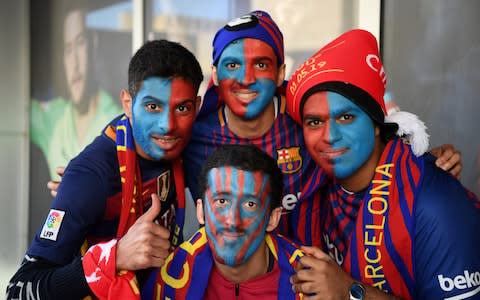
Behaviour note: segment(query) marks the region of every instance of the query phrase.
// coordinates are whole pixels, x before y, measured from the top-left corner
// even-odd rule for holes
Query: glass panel
[[[118,97],[121,87],[127,87],[127,78],[128,62],[131,55],[132,35],[132,1],[31,1],[31,144],[30,167],[31,172],[30,201],[30,238],[41,225],[48,211],[52,198],[46,188],[46,183],[50,177],[56,179],[55,167],[64,166],[99,134],[104,126],[112,119],[121,112]]]
[[[290,0],[281,1],[269,0],[213,0],[199,0],[195,1],[181,0],[151,0],[146,3],[146,39],[164,38],[180,42],[195,53],[201,64],[207,82],[210,77],[210,70],[212,49],[211,45],[215,32],[230,20],[256,9],[265,10],[271,15],[283,32],[284,37],[286,54],[287,76],[302,62],[327,42],[342,32],[356,26],[358,22],[357,17],[358,1],[350,0],[339,1],[335,0],[322,1],[306,0],[301,2]]]

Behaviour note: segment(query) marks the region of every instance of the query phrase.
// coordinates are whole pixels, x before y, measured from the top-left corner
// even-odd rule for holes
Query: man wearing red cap
[[[301,202],[300,212],[307,211],[301,207],[313,205],[318,209],[308,213],[318,214],[322,221],[314,226],[303,221],[308,216],[300,213],[296,226],[307,227],[315,244],[320,244],[329,256],[317,248],[307,247],[303,249],[308,255],[300,260],[300,266],[292,279],[295,291],[314,294],[319,298],[329,296],[355,299],[365,299],[388,296],[380,291],[407,299],[480,299],[480,234],[480,212],[478,199],[453,177],[435,166],[432,158],[424,153],[428,146],[428,138],[423,123],[414,115],[401,111],[385,118],[384,96],[386,77],[379,55],[376,39],[368,31],[352,30],[342,35],[321,49],[297,69],[287,87],[287,108],[292,117],[302,125],[307,149],[314,160],[331,178],[327,185],[314,193],[313,203]]]

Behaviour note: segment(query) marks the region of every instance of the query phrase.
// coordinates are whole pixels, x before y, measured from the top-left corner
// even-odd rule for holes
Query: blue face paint
[[[210,247],[217,260],[229,266],[235,266],[245,263],[256,251],[264,240],[268,223],[270,207],[270,189],[268,176],[258,171],[252,172],[240,170],[233,167],[222,167],[212,169],[207,173],[208,187],[204,197],[206,231]]]
[[[143,81],[143,85],[133,100],[132,109],[132,129],[134,138],[136,143],[151,159],[159,160],[165,157],[165,151],[160,145],[156,143],[154,137],[160,137],[166,135],[170,129],[170,102],[172,87],[172,79],[168,79],[157,77],[150,77]]]
[[[234,41],[225,48],[220,57],[217,67],[217,73],[219,84],[220,92],[224,99],[227,106],[237,115],[246,119],[254,119],[260,115],[272,101],[275,93],[278,74],[277,58],[272,48],[267,44],[262,41],[254,39],[247,38]]]
[[[330,121],[330,135],[332,139],[337,141],[331,146],[335,150],[347,149],[347,151],[334,159],[335,168],[334,166],[335,177],[342,179],[353,175],[369,158],[374,148],[375,138],[375,130],[374,123],[366,112],[347,98],[339,94],[332,92],[327,92],[331,118]],[[348,118],[348,115],[353,116],[353,120],[351,123],[341,121]],[[340,119],[340,121],[334,121],[334,119]]]

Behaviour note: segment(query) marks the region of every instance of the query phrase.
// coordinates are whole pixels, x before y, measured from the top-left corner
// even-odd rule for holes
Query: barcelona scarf
[[[207,239],[204,226],[194,234],[191,239],[182,244],[174,253],[170,254],[162,268],[153,273],[142,290],[142,299],[202,299],[209,280],[210,274],[214,263],[213,258]],[[301,299],[302,295],[293,293],[289,280],[290,276],[295,273],[294,268],[303,254],[296,246],[286,239],[279,235],[268,234],[264,237],[267,245],[278,263],[281,270],[278,287],[278,299]]]
[[[94,245],[85,254],[82,261],[87,282],[92,290],[99,299],[111,298],[116,299],[136,299],[139,294],[137,281],[134,272],[126,271],[116,272],[116,250],[117,242],[143,213],[142,196],[142,183],[132,131],[129,120],[125,115],[116,124],[115,129],[107,127],[105,134],[116,141],[116,146],[120,172],[122,191],[122,202],[116,238],[108,242]],[[177,196],[176,222],[172,239],[172,246],[177,246],[182,240],[182,231],[185,214],[185,201],[183,168],[179,158],[173,162],[173,172]],[[135,295],[131,295],[132,289]]]
[[[355,196],[342,191],[339,185],[332,185],[329,189],[327,197],[329,208],[326,213],[324,225],[328,244],[333,244],[339,252],[338,256],[345,270],[351,274],[353,278],[387,292],[406,299],[412,299],[415,291],[414,264],[414,231],[415,221],[414,202],[422,181],[423,167],[423,158],[414,156],[409,146],[397,138],[388,143],[375,170],[373,178],[362,199],[355,200]],[[349,210],[342,209],[342,205],[351,209]]]

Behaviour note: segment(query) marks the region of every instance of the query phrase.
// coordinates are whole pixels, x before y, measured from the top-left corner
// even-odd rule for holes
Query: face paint
[[[259,247],[264,240],[269,218],[271,195],[268,176],[259,171],[251,172],[237,169],[233,167],[212,168],[207,174],[208,184],[204,197],[205,225],[209,245],[217,261],[230,266],[235,266],[245,263]]]
[[[133,100],[132,107],[132,129],[138,153],[145,158],[155,160],[160,160],[162,159],[171,160],[179,156],[181,152],[189,141],[195,116],[195,106],[196,92],[193,84],[186,80],[179,78],[168,79],[159,77],[150,77],[143,81],[143,85]]]
[[[329,174],[337,178],[344,179],[354,174],[369,158],[374,148],[375,140],[375,127],[373,122],[366,112],[347,98],[339,94],[332,92],[318,92],[309,97],[306,101],[303,110],[303,123],[305,142],[308,150],[314,160]]]
[[[272,48],[266,43],[257,39],[245,38],[233,42],[225,48],[220,57],[217,67],[217,73],[219,84],[219,91],[226,104],[235,115],[247,119],[254,119],[264,112],[267,106],[273,99],[275,93],[277,78],[279,73],[276,56]]]
[[[66,74],[66,78],[71,98],[74,104],[79,104],[84,96],[87,82],[88,54],[88,42],[85,29],[84,16],[80,11],[71,11],[66,17],[64,23],[64,65]]]

